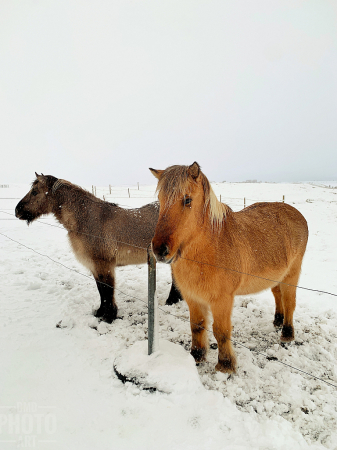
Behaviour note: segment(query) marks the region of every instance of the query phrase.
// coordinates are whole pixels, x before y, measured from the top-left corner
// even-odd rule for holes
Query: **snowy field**
[[[279,345],[280,332],[273,328],[274,301],[270,290],[255,296],[236,297],[233,315],[234,337],[239,370],[231,378],[214,371],[218,350],[210,348],[206,364],[190,369],[198,372],[201,382],[196,388],[177,390],[171,394],[143,390],[132,384],[119,381],[113,371],[113,360],[119,352],[147,338],[147,269],[146,265],[118,268],[116,272],[116,299],[119,309],[118,319],[112,324],[98,323],[91,311],[100,304],[95,281],[66,268],[74,269],[88,276],[87,270],[76,261],[70,249],[65,230],[46,225],[57,223],[50,216],[28,226],[11,215],[18,201],[29,190],[29,186],[9,184],[9,188],[0,188],[0,232],[26,246],[19,245],[0,234],[1,311],[0,334],[1,367],[0,374],[0,448],[5,450],[19,447],[49,450],[144,450],[206,449],[212,450],[337,449],[337,388],[303,373],[309,373],[337,386],[337,296],[301,289],[297,290],[297,306],[294,319],[295,341],[284,346]],[[285,201],[298,208],[309,223],[309,241],[299,284],[304,287],[337,294],[337,182],[330,181],[287,184],[261,183],[213,183],[215,194],[236,211],[257,201]],[[159,316],[159,337],[189,349],[191,340],[188,308],[184,302],[170,307],[164,305],[170,286],[170,270],[168,266],[157,264],[157,289],[160,307]],[[155,186],[115,186],[96,188],[97,196],[130,207],[140,206],[155,200]],[[302,372],[287,367],[280,362],[296,367]],[[215,342],[212,333],[209,341]]]

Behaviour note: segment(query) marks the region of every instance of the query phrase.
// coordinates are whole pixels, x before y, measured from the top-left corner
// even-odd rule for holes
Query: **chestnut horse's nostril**
[[[158,256],[164,257],[168,255],[170,251],[169,250],[168,246],[167,245],[163,243],[163,245],[162,243],[158,250]]]
[[[169,247],[164,243],[163,243],[159,246],[153,246],[153,250],[158,260],[162,262],[165,262],[165,258],[170,252]]]

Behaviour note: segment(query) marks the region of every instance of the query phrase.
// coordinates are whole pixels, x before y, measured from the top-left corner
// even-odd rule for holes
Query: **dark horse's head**
[[[22,220],[26,220],[28,225],[42,215],[52,212],[52,192],[55,182],[57,182],[57,178],[49,175],[45,176],[43,174],[39,175],[35,172],[36,178],[33,182],[30,190],[17,205],[15,209],[15,213],[16,217]]]

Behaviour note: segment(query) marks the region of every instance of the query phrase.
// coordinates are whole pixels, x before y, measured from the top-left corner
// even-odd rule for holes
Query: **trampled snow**
[[[294,321],[296,341],[285,345],[280,344],[280,332],[273,328],[274,300],[270,291],[236,298],[233,314],[233,339],[238,361],[238,372],[230,377],[214,371],[217,355],[215,347],[209,350],[207,362],[197,367],[191,365],[189,373],[200,376],[200,388],[196,377],[186,389],[186,379],[177,380],[171,394],[161,390],[150,392],[130,383],[123,384],[115,375],[113,365],[115,358],[135,345],[144,346],[147,335],[147,269],[145,265],[118,268],[116,272],[116,300],[119,308],[118,319],[111,325],[99,321],[91,315],[93,308],[99,305],[99,297],[94,280],[80,275],[67,267],[88,276],[86,269],[77,262],[69,247],[65,230],[46,225],[58,223],[50,216],[29,226],[6,213],[13,214],[16,203],[28,191],[29,186],[11,185],[0,190],[1,233],[27,246],[22,246],[0,235],[1,258],[0,385],[0,449],[13,449],[19,445],[41,449],[103,450],[108,449],[241,449],[337,449],[337,389],[303,372],[307,372],[337,386],[337,297],[298,288]],[[215,183],[213,187],[217,195],[235,210],[257,201],[284,201],[298,208],[307,219],[309,227],[309,240],[299,286],[337,294],[337,195],[336,182],[324,182],[285,184],[261,183]],[[157,292],[159,300],[159,338],[181,346],[181,357],[189,359],[188,353],[191,341],[188,307],[184,302],[171,306],[164,305],[170,286],[170,269],[165,265],[157,264]],[[97,195],[128,207],[140,206],[155,200],[155,186],[123,187],[97,188]],[[302,373],[280,363],[299,368]],[[210,343],[216,342],[210,333]],[[165,378],[157,375],[159,383]]]

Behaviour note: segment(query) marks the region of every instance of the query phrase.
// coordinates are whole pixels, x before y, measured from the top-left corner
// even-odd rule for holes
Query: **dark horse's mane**
[[[46,175],[45,180],[46,186],[52,191],[53,195],[59,188],[64,187],[68,188],[68,192],[73,189],[75,195],[76,193],[81,194],[95,202],[100,203],[102,202],[107,203],[111,206],[118,207],[118,204],[109,202],[96,197],[92,193],[78,185],[63,179],[59,179],[51,175]],[[36,179],[32,181],[31,185],[32,189],[40,180]]]

